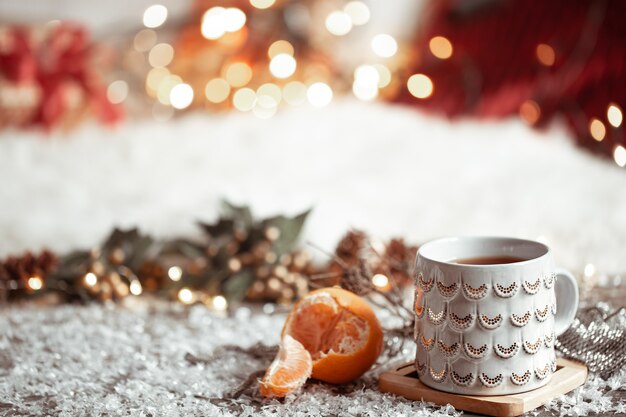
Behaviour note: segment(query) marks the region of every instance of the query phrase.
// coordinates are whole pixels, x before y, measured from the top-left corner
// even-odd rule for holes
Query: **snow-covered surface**
[[[368,105],[347,101],[319,110],[303,109],[281,112],[271,120],[257,120],[252,115],[232,114],[222,116],[190,115],[169,123],[131,122],[113,131],[87,125],[66,138],[32,133],[3,132],[0,136],[0,256],[45,246],[62,252],[96,244],[115,226],[138,227],[162,237],[195,234],[194,221],[215,219],[222,198],[251,206],[258,215],[293,213],[314,206],[304,237],[330,250],[348,227],[362,228],[382,238],[397,235],[419,242],[449,234],[494,234],[547,239],[561,265],[580,271],[588,261],[604,272],[626,272],[626,172],[610,162],[599,160],[575,148],[558,129],[541,135],[515,121],[487,124],[466,121],[454,124],[424,116],[404,108],[385,105]],[[220,344],[276,343],[285,316],[253,314],[246,307],[229,318],[219,317],[199,306],[186,311],[179,306],[134,300],[134,306],[13,306],[0,309],[0,414],[85,416],[100,415],[175,416],[182,415],[339,415],[429,415],[453,413],[450,408],[435,409],[366,389],[338,397],[325,385],[314,384],[284,402],[265,403],[261,409],[218,407],[202,397],[218,397],[251,371],[266,364],[242,356],[228,356],[213,365],[191,366],[183,360],[186,352],[207,356]],[[556,413],[583,414],[595,410],[626,410],[601,392],[626,385],[625,371],[606,383],[595,376],[574,394],[551,404]]]
[[[454,123],[427,117],[403,107],[344,101],[323,109],[304,108],[281,112],[271,120],[260,120],[249,114],[207,115],[193,114],[171,122],[133,121],[113,131],[87,125],[67,137],[46,137],[39,133],[0,133],[0,255],[45,246],[61,251],[93,245],[102,239],[113,225],[134,226],[163,237],[195,233],[194,220],[216,218],[222,198],[249,205],[260,215],[315,208],[306,227],[306,239],[330,249],[348,227],[360,227],[381,237],[400,235],[418,243],[443,235],[486,234],[548,239],[560,265],[580,271],[590,261],[600,271],[611,273],[626,272],[626,172],[611,161],[600,160],[575,147],[558,128],[544,134],[531,130],[516,120],[497,123],[463,122]]]

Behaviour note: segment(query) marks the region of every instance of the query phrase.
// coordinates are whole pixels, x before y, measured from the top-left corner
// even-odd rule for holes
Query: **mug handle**
[[[555,286],[555,293],[557,305],[557,313],[555,317],[555,322],[554,327],[556,336],[563,334],[571,325],[576,315],[579,301],[579,292],[576,279],[569,271],[557,267],[556,272],[557,278]]]

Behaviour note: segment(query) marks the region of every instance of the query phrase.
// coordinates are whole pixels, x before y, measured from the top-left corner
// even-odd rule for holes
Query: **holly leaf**
[[[251,227],[253,224],[253,219],[251,211],[249,207],[245,206],[237,206],[225,200],[222,203],[222,216],[233,220],[236,222],[241,222],[246,229]]]
[[[229,301],[234,302],[242,301],[245,297],[248,289],[254,280],[254,275],[252,270],[247,269],[241,271],[236,274],[229,277],[224,281],[223,288],[223,294]]]
[[[210,237],[215,238],[225,234],[232,234],[235,226],[235,221],[231,219],[220,218],[217,223],[211,224],[204,223],[202,222],[198,222],[199,225]]]
[[[302,213],[293,217],[279,216],[264,220],[263,224],[264,228],[275,227],[280,231],[280,235],[273,243],[273,250],[279,257],[284,254],[291,252],[297,242],[305,222],[312,209],[309,209]]]

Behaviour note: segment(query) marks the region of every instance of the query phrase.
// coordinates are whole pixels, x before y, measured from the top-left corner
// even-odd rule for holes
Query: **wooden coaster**
[[[547,385],[525,393],[497,396],[476,396],[453,394],[435,390],[423,384],[419,380],[413,363],[402,365],[393,371],[382,374],[379,379],[379,390],[398,395],[414,400],[421,400],[439,405],[451,404],[457,409],[492,416],[517,416],[539,407],[556,397],[564,394],[580,386],[585,382],[587,375],[587,367],[579,363],[563,359],[558,359],[556,371]]]

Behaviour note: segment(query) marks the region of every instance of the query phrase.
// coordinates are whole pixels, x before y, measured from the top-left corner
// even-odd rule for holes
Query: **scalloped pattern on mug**
[[[422,375],[425,373],[426,369],[426,363],[420,363],[419,360],[416,360],[416,370],[418,374],[418,375]]]
[[[551,334],[547,335],[544,336],[544,343],[547,348],[550,348],[554,346],[555,338],[555,334],[553,331]]]
[[[511,381],[516,385],[524,385],[529,382],[530,379],[532,374],[531,374],[530,370],[526,370],[523,375],[519,375],[513,372],[511,374]]]
[[[522,286],[526,293],[533,295],[537,293],[540,287],[541,283],[541,278],[537,278],[537,280],[536,281],[532,283],[528,281],[524,280],[522,282]]]
[[[515,296],[518,291],[519,287],[518,282],[514,282],[506,286],[496,283],[494,286],[494,290],[496,294],[497,295],[502,298],[509,298]]]
[[[460,345],[458,342],[454,342],[454,343],[450,345],[446,345],[442,340],[438,340],[437,344],[439,349],[442,353],[445,356],[449,358],[455,357],[458,354],[460,350]]]
[[[420,341],[425,350],[428,351],[432,350],[432,347],[433,349],[435,343],[435,339],[433,338],[427,338],[422,334],[420,337]]]
[[[552,359],[550,362],[550,365],[552,372],[556,372],[557,368],[557,366],[556,359]]]
[[[512,357],[516,355],[519,350],[519,345],[516,341],[513,344],[508,347],[506,347],[500,344],[495,344],[494,346],[494,350],[496,354],[502,358],[507,359]]]
[[[492,318],[490,318],[486,315],[485,314],[481,314],[478,316],[478,320],[482,327],[486,329],[491,330],[496,328],[500,326],[502,322],[502,315],[498,314]]]
[[[531,316],[532,318],[532,314],[529,310],[527,312],[520,316],[513,313],[511,314],[510,319],[513,325],[514,325],[518,327],[522,327],[529,323]]]
[[[445,285],[444,283],[437,281],[436,284],[438,290],[441,295],[446,298],[453,298],[457,293],[459,288],[458,283],[453,283],[449,285]]]
[[[419,272],[418,277],[418,283],[424,292],[430,292],[434,284],[435,279],[433,277],[429,280],[425,280],[422,272]]]
[[[416,315],[419,319],[423,318],[425,312],[426,298],[425,296],[420,297],[416,295],[415,299],[414,308]]]
[[[488,350],[488,345],[484,344],[478,347],[474,347],[474,346],[466,342],[463,346],[465,352],[467,356],[473,359],[479,359],[483,357],[484,357]]]
[[[464,330],[472,326],[476,317],[471,313],[463,317],[460,317],[453,312],[450,312],[449,315],[450,322],[450,326],[458,330]]]
[[[550,307],[551,306],[547,305],[542,309],[538,309],[540,308],[535,309],[535,315],[537,319],[539,322],[543,322],[547,319],[549,311],[550,311]]]
[[[446,319],[447,305],[444,305],[444,307],[440,312],[436,313],[434,313],[432,309],[429,307],[427,309],[427,316],[430,322],[435,325],[439,325],[443,323]]]
[[[535,368],[535,374],[538,379],[541,380],[545,379],[548,374],[550,373],[551,367],[549,362],[547,363],[546,363],[544,367],[541,367]]]
[[[468,299],[475,301],[479,300],[483,298],[487,295],[489,287],[485,283],[477,287],[473,287],[466,283],[462,285],[464,295]]]
[[[542,338],[540,337],[539,336],[535,342],[524,341],[523,343],[523,347],[526,352],[527,353],[533,355],[537,353],[542,344]]]
[[[554,273],[549,273],[551,274],[547,274],[544,278],[544,284],[547,289],[551,289],[554,285],[556,280],[556,274]]]
[[[462,376],[457,373],[456,371],[452,370],[450,374],[450,376],[452,380],[456,385],[463,386],[468,386],[472,384],[475,380],[475,375],[471,372],[466,375]]]
[[[482,373],[479,375],[479,379],[484,386],[491,388],[498,386],[502,382],[503,378],[502,374],[499,374],[494,377],[489,377],[486,373]]]
[[[447,364],[444,364],[444,368],[440,371],[436,371],[431,367],[433,366],[429,366],[429,372],[432,379],[436,382],[443,382],[446,376],[447,372]]]

